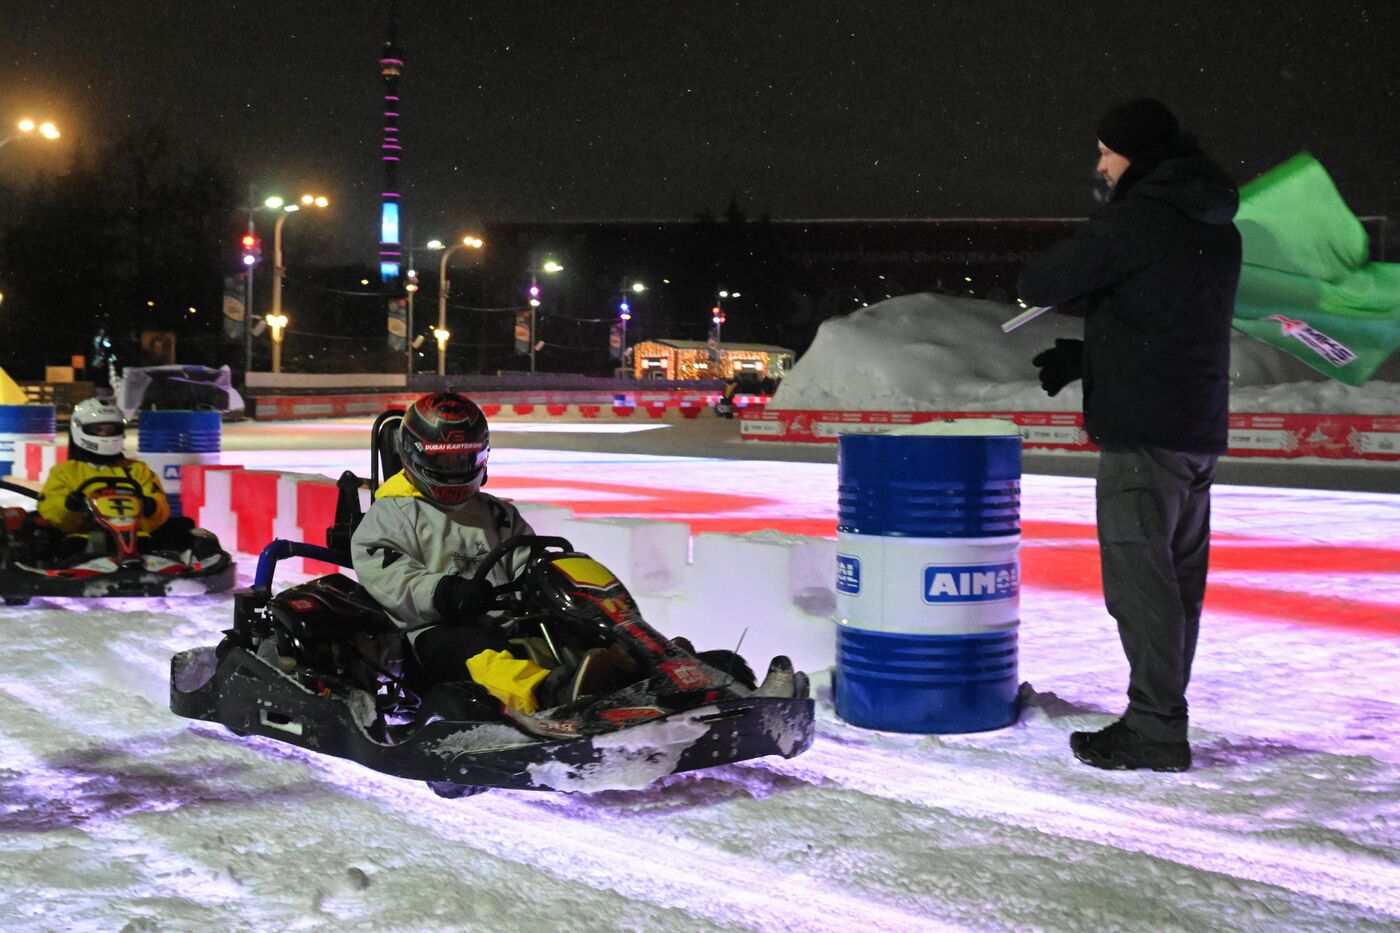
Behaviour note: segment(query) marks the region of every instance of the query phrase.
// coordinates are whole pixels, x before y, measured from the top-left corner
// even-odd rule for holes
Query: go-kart
[[[483,559],[477,579],[519,549],[528,552],[518,577],[495,591],[496,622],[514,652],[546,667],[575,663],[591,647],[620,646],[635,668],[617,689],[530,714],[505,705],[473,682],[430,683],[413,660],[396,625],[360,586],[337,572],[271,595],[270,584],[276,562],[291,555],[340,560],[329,548],[278,540],[263,550],[253,590],[236,596],[234,625],[220,644],[183,651],[171,660],[171,710],[182,717],[219,722],[238,735],[260,735],[352,761],[386,774],[425,781],[441,796],[463,796],[491,787],[564,791],[643,785],[666,775],[768,755],[795,756],[811,746],[814,711],[806,677],[781,656],[772,660],[762,684],[755,683],[747,664],[732,651],[694,652],[682,639],[668,640],[643,621],[635,602],[612,573],[561,538],[523,536],[506,541]]]
[[[263,549],[252,589],[235,596],[234,624],[220,644],[183,651],[171,659],[171,710],[187,718],[217,722],[239,735],[258,735],[352,761],[384,774],[427,782],[439,796],[460,798],[490,788],[566,791],[643,786],[667,775],[770,755],[796,756],[812,745],[814,712],[807,677],[782,656],[774,658],[760,684],[741,657],[732,651],[695,652],[685,639],[668,639],[647,624],[630,594],[609,570],[559,537],[522,536],[503,542],[480,560],[473,575],[484,582],[497,565],[515,570],[510,582],[494,588],[490,618],[515,657],[527,657],[546,668],[575,664],[591,648],[607,648],[626,660],[622,675],[606,690],[531,713],[503,704],[473,681],[430,682],[398,627],[364,589],[339,572],[272,594],[275,566],[286,557],[307,556],[349,567],[348,549],[277,540]],[[350,472],[341,477],[341,505],[358,514],[358,478]],[[344,545],[354,521],[341,513],[327,541]]]
[[[78,487],[89,519],[86,536],[65,536],[40,521],[35,513],[16,507],[0,508],[0,594],[6,605],[22,605],[34,596],[62,596],[87,598],[195,595],[229,589],[234,583],[235,565],[211,532],[193,528],[178,545],[159,546],[137,534],[143,508],[141,485],[126,477],[95,476]],[[0,481],[0,487],[36,499],[38,493],[18,484]]]

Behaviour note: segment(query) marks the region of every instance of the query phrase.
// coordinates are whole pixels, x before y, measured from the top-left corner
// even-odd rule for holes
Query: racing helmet
[[[439,392],[422,397],[407,409],[400,425],[397,448],[402,465],[408,480],[424,497],[437,504],[449,507],[460,506],[473,496],[486,481],[489,450],[489,430],[486,417],[475,403],[461,394],[450,392]]]
[[[98,457],[118,457],[123,454],[126,422],[121,412],[112,402],[98,398],[91,398],[78,403],[72,411],[69,427],[72,441],[80,449]]]

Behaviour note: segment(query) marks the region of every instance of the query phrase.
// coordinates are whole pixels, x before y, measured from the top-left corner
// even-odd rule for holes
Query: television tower
[[[380,62],[381,75],[384,92],[384,124],[381,150],[384,172],[379,238],[380,279],[386,284],[394,282],[401,275],[400,204],[397,171],[402,149],[398,132],[399,100],[398,82],[403,69],[403,54],[396,42],[397,1],[391,0],[388,39],[383,47]]]

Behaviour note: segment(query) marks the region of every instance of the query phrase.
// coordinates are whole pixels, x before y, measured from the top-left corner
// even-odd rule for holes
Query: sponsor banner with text
[[[899,427],[936,421],[972,418],[1008,419],[1017,425],[1027,448],[1051,450],[1090,451],[1095,449],[1084,431],[1081,412],[895,412],[750,409],[741,413],[741,429],[744,440],[808,443],[834,443],[842,433],[883,433]],[[1400,460],[1400,416],[1337,414],[1264,414],[1242,413],[1230,417],[1229,455],[1244,457]]]

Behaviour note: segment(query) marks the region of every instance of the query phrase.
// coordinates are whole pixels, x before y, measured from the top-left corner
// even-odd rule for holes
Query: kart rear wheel
[[[11,596],[3,597],[3,602],[5,606],[22,606],[27,605],[30,601],[30,597]]]
[[[490,788],[482,786],[460,784],[444,781],[427,781],[427,785],[437,796],[448,799],[457,799],[476,795],[484,792]]]

